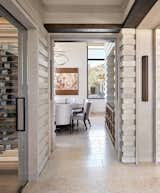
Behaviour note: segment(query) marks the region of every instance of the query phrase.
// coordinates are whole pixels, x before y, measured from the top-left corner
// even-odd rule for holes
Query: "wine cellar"
[[[115,116],[114,109],[108,104],[106,104],[106,113],[105,120],[106,128],[108,131],[108,132],[113,144],[115,145]]]
[[[106,100],[105,117],[105,123],[106,129],[110,137],[113,144],[114,146],[115,144],[115,48],[112,43],[111,45],[110,52],[107,49],[106,52],[107,53],[109,52],[109,55],[106,56],[106,62],[107,66],[106,73],[106,83],[107,81],[106,88],[107,93]]]
[[[18,135],[16,129],[16,98],[18,95],[18,36],[17,29],[6,20],[1,17],[0,20],[0,164],[7,161],[8,163],[11,162],[15,164],[18,160]]]

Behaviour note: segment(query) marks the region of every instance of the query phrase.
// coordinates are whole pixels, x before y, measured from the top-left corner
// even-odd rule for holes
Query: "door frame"
[[[25,124],[25,128],[26,128],[25,132],[18,132],[18,151],[19,155],[18,168],[18,174],[20,185],[20,190],[28,181],[28,120],[27,95],[28,94],[27,89],[27,29],[12,15],[2,6],[0,4],[0,15],[6,19],[13,25],[17,28],[18,34],[18,64],[23,64],[18,66],[18,97],[24,97],[25,99],[25,120],[24,118]],[[23,151],[19,151],[19,150],[21,147]]]
[[[104,37],[104,34],[102,38],[92,38],[90,39],[82,37],[81,36],[82,33],[81,32],[78,38],[78,34],[75,38],[74,36],[72,37],[67,38],[67,34],[66,37],[64,32],[63,34],[63,39],[60,34],[60,37],[56,36],[55,38],[54,33],[51,33],[50,36],[51,42],[52,42],[50,46],[51,46],[51,63],[53,67],[54,68],[50,71],[54,74],[55,68],[56,68],[54,64],[54,51],[53,53],[54,42],[84,42],[96,40],[107,42],[107,40],[110,40],[114,42],[115,46],[115,96],[114,100],[116,104],[115,105],[115,151],[117,155],[117,158],[120,162],[121,158],[121,150],[119,147],[120,142],[119,127],[120,121],[119,104],[119,99],[120,101],[119,95],[120,91],[119,90],[119,82],[118,84],[119,76],[119,71],[118,48],[118,39],[115,34],[115,37],[111,36],[112,37]],[[55,96],[54,90],[52,93],[53,100]],[[54,106],[53,110],[55,108]],[[74,34],[76,34],[75,32]]]
[[[18,73],[18,79],[19,77],[18,84],[18,97],[23,98],[24,98],[24,107],[21,107],[21,109],[24,108],[25,114],[24,113],[25,116],[23,122],[20,120],[18,121],[22,122],[21,125],[25,124],[24,125],[25,127],[25,131],[22,131],[18,132],[19,146],[19,147],[21,151],[19,151],[19,177],[22,185],[25,185],[28,181],[28,104],[28,95],[27,76],[28,72],[27,67],[27,31],[25,30],[19,30],[18,36],[19,50],[18,52],[19,56],[18,55],[19,64],[23,64],[19,66]],[[23,112],[18,112],[21,113]]]

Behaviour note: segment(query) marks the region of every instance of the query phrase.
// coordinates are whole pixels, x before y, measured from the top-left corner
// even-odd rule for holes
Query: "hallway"
[[[62,134],[58,135],[56,139],[57,143],[56,149],[49,161],[45,169],[42,173],[37,182],[31,183],[26,187],[24,193],[95,193],[159,193],[160,181],[159,177],[160,175],[160,170],[159,166],[154,165],[150,164],[146,165],[125,165],[117,161],[115,156],[113,147],[108,136],[105,131],[104,125],[104,121],[103,117],[99,116],[92,116],[92,128],[87,132],[83,131],[83,128],[79,131],[75,131],[73,135],[67,134]]]
[[[160,193],[160,10],[160,0],[84,0],[80,1],[68,0],[0,0],[0,193],[130,193]],[[90,120],[86,118],[91,118],[92,127],[86,131],[81,123],[79,129],[75,128],[74,132],[70,134],[71,130],[54,133],[56,127],[67,126],[71,124],[73,119]],[[91,117],[87,117],[90,107],[92,102]],[[79,111],[83,113],[78,115],[74,111]],[[115,149],[112,140],[115,145]]]

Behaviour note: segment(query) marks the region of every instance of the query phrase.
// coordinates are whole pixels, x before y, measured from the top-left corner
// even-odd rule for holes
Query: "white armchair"
[[[56,125],[69,125],[71,123],[71,119],[72,107],[70,104],[60,103],[58,104],[57,102],[56,107],[56,114],[55,112],[56,116],[55,114],[56,121]]]

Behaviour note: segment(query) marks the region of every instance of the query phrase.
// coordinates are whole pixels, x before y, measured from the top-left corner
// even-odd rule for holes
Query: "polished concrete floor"
[[[2,169],[4,170],[0,170],[0,193],[17,193],[17,192],[19,188],[18,178],[18,174],[16,170],[8,170],[8,169],[6,170]]]
[[[18,171],[18,150],[8,150],[1,154],[0,155],[0,193],[17,193],[17,192],[19,188]]]
[[[69,133],[63,133],[59,134],[56,138],[56,150],[55,150],[42,174],[36,182],[31,183],[25,188],[24,193],[160,193],[160,167],[152,164],[134,165],[130,165],[123,164],[118,162],[114,152],[114,150],[109,138],[105,131],[104,124],[104,118],[101,116],[93,116],[92,119],[92,127],[87,132],[82,129],[79,130],[70,135]]]

